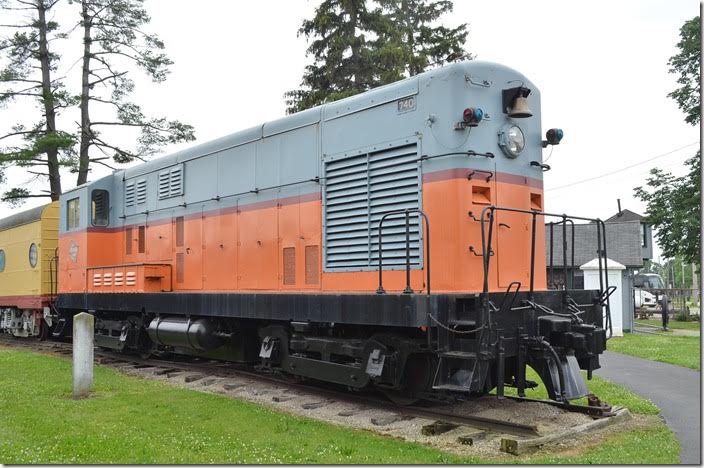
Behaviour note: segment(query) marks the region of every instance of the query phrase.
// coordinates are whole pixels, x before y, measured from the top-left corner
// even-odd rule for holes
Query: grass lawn
[[[687,322],[680,321],[670,320],[667,326],[671,329],[701,330],[701,322],[697,321],[693,321]],[[643,324],[652,325],[660,327],[662,326],[662,320],[649,319],[647,320],[637,320],[633,322],[636,324]]]
[[[699,370],[700,366],[700,336],[674,336],[667,334],[660,335],[631,333],[627,333],[622,337],[614,337],[607,342],[607,350],[613,351],[655,361],[668,363]]]
[[[563,455],[535,455],[529,458],[506,456],[490,459],[453,456],[429,447],[275,412],[266,408],[216,395],[174,387],[165,383],[126,376],[112,369],[95,367],[95,390],[92,398],[75,401],[70,398],[71,382],[71,364],[68,359],[0,348],[0,401],[8,402],[0,413],[0,463],[9,464],[91,464],[114,463],[128,464],[149,463],[169,464],[242,463],[373,463],[377,464],[504,463],[678,463],[679,446],[674,436],[658,418],[649,427],[613,434],[604,444]],[[599,379],[590,382],[591,389],[609,403],[629,406],[634,413],[653,414],[658,413],[657,407],[626,390]],[[539,394],[540,390],[533,390],[531,396]]]

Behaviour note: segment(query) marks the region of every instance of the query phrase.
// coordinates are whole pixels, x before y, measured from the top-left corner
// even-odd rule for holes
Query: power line
[[[631,165],[606,173],[596,176],[549,189],[544,191],[547,192],[569,187],[588,182],[595,180],[621,172],[625,171],[632,168],[652,161],[669,155],[694,145],[699,144],[699,142],[697,141],[678,148]]]

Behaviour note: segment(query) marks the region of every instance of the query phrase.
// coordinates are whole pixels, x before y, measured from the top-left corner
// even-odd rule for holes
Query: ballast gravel
[[[422,418],[405,416],[391,409],[387,410],[357,402],[338,401],[322,398],[313,391],[298,388],[294,389],[272,382],[265,382],[242,376],[207,376],[201,373],[184,371],[163,373],[163,369],[133,367],[107,364],[127,374],[163,381],[181,387],[203,392],[215,393],[265,406],[275,410],[347,427],[369,431],[405,440],[424,444],[459,455],[485,457],[507,456],[499,451],[501,438],[507,435],[466,426],[449,427],[437,432],[430,427],[438,421]],[[592,421],[591,417],[580,413],[568,412],[553,406],[537,402],[520,402],[509,399],[500,400],[495,397],[486,396],[441,408],[446,412],[457,414],[472,414],[477,416],[537,426],[540,436],[551,435]],[[557,447],[561,450],[576,446],[581,438],[561,441]],[[594,434],[589,434],[584,439],[594,440]],[[615,426],[611,427],[604,432],[611,432]]]

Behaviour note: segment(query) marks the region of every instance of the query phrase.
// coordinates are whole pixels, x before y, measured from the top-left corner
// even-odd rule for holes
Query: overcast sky
[[[616,199],[620,197],[623,207],[642,213],[645,206],[633,197],[633,187],[643,184],[650,168],[656,165],[682,175],[684,161],[695,153],[699,143],[699,129],[685,124],[681,112],[667,94],[676,87],[675,75],[668,73],[668,58],[676,53],[680,25],[700,12],[697,0],[595,1],[588,2],[497,0],[487,1],[455,1],[455,10],[442,21],[449,26],[469,22],[468,50],[478,59],[499,62],[521,71],[542,90],[543,129],[560,126],[566,133],[562,143],[555,148],[548,162],[553,169],[545,174],[546,211],[605,218],[616,212]],[[199,143],[285,115],[284,92],[298,87],[305,64],[306,39],[296,35],[302,19],[311,17],[318,0],[243,1],[201,0],[194,2],[168,0],[149,0],[146,6],[153,19],[149,28],[165,41],[168,55],[174,62],[168,81],[157,86],[137,75],[136,99],[148,114],[169,116],[194,125]],[[582,183],[578,182],[622,169],[667,153],[671,153],[609,176]],[[9,125],[8,110],[0,110],[0,127]],[[64,178],[64,189],[75,185],[75,175]],[[80,42],[63,55],[80,54]],[[106,174],[108,169],[93,171],[92,180]],[[6,206],[0,206],[0,217],[13,211]],[[177,145],[164,149],[167,153],[190,145]],[[43,202],[26,203],[22,210]],[[24,176],[13,171],[12,178]]]

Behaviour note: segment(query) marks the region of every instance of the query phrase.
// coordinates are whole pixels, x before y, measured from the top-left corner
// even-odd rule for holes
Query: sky
[[[546,211],[606,219],[617,211],[617,198],[623,207],[643,214],[645,205],[633,197],[633,188],[644,184],[650,168],[657,166],[679,175],[685,174],[684,161],[696,153],[699,143],[699,129],[684,123],[684,116],[667,94],[676,88],[676,76],[668,72],[668,58],[675,54],[681,25],[699,13],[699,2],[692,0],[632,0],[583,2],[498,0],[482,1],[455,0],[454,11],[441,19],[448,27],[468,22],[469,32],[466,48],[478,59],[502,63],[522,72],[541,89],[543,128],[560,127],[566,132],[561,144],[544,152],[552,169],[544,177]],[[168,80],[158,85],[137,73],[135,99],[148,115],[163,115],[194,125],[198,144],[285,115],[284,92],[297,88],[308,60],[306,38],[296,36],[302,20],[311,17],[319,0],[200,1],[147,0],[146,7],[153,20],[146,29],[159,35],[173,64]],[[80,43],[60,46],[64,57],[80,56]],[[0,130],[5,128],[18,111],[0,110]],[[164,147],[165,154],[187,147],[191,143]],[[75,185],[75,175],[64,177],[64,190]],[[108,174],[108,168],[93,170],[91,180]],[[0,204],[0,217],[18,211]],[[26,173],[10,172],[13,181],[26,180]],[[35,199],[21,207],[25,209],[45,202]],[[78,80],[75,67],[66,71],[70,79]]]

